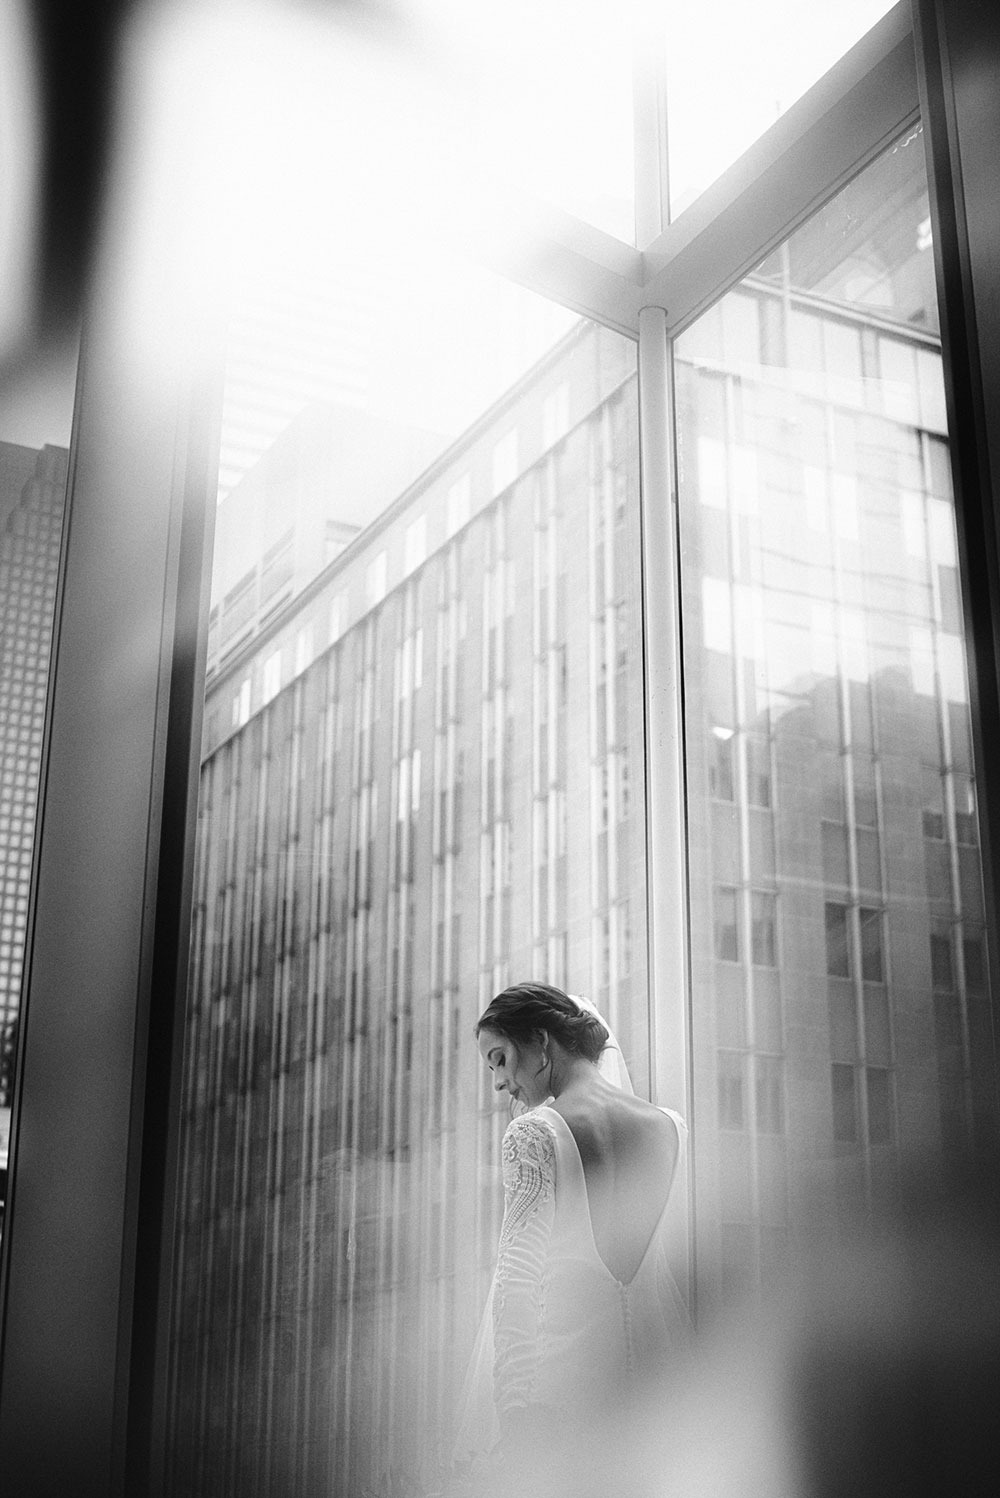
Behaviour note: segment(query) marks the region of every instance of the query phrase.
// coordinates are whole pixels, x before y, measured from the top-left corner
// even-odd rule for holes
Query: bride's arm
[[[495,1282],[494,1313],[494,1395],[502,1433],[510,1423],[512,1411],[532,1405],[538,1360],[542,1281],[554,1213],[555,1157],[552,1133],[546,1125],[529,1114],[513,1119],[505,1134],[502,1149],[505,1208]]]

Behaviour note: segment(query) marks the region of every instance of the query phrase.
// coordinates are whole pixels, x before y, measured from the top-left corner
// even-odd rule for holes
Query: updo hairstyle
[[[497,1032],[517,1045],[529,1043],[543,1030],[560,1042],[566,1050],[591,1062],[597,1062],[609,1039],[609,1032],[599,1018],[589,1010],[582,1009],[565,992],[549,984],[530,982],[510,986],[495,996],[476,1024],[476,1036],[485,1028]]]

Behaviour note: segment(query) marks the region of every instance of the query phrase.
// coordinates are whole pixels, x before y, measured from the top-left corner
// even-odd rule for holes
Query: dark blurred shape
[[[134,0],[79,0],[69,7],[60,0],[30,0],[29,11],[37,52],[42,142],[39,217],[39,244],[35,291],[36,337],[56,336],[78,319],[92,259],[108,164],[117,65],[123,24]]]
[[[121,51],[129,18],[138,7],[135,0],[80,0],[69,6],[62,0],[27,0],[27,11],[33,35],[40,107],[41,157],[38,248],[34,282],[35,325],[30,336],[39,343],[76,329],[84,301],[112,158],[115,129],[122,123],[116,117],[119,95]],[[312,5],[285,2],[284,9],[313,8],[368,34],[386,46],[409,38],[397,7],[388,0],[312,0]],[[247,25],[253,27],[255,7],[247,7]]]
[[[905,1498],[939,1498],[943,1494],[973,1498],[1000,1493],[1000,1440],[996,1415],[1000,1379],[1000,1169],[995,1158],[986,1164],[966,1162],[946,1174],[917,1169],[902,1182],[899,1208],[885,1223],[860,1231],[850,1245],[832,1246],[807,1274],[804,1319],[793,1341],[790,1372],[794,1430],[805,1474],[807,1498]]]

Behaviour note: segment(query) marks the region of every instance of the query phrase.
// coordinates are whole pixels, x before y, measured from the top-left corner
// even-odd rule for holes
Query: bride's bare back
[[[552,1104],[565,1120],[575,1140],[584,1171],[593,1236],[598,1253],[613,1277],[627,1284],[636,1274],[669,1196],[679,1153],[679,1134],[673,1120],[651,1104],[600,1082],[596,1087],[566,1089]]]

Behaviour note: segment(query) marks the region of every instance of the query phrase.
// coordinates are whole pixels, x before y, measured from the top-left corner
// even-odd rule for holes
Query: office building
[[[66,452],[53,446],[37,451],[15,444],[0,442],[0,1168],[5,1186],[14,1061],[21,993],[38,788],[66,482]]]

